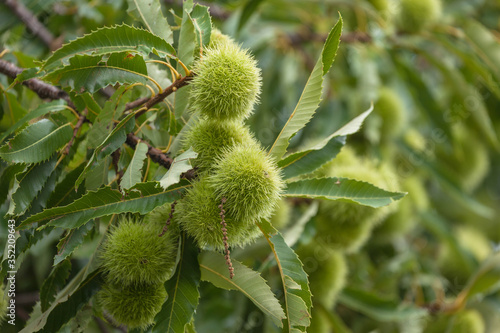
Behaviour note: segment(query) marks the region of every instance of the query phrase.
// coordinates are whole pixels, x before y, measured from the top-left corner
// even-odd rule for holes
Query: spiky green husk
[[[228,200],[225,205],[228,215],[232,216],[235,220],[244,221],[255,221],[259,219],[268,219],[272,214],[280,198],[284,185],[278,168],[273,160],[255,143],[252,142],[233,146],[224,153],[222,158],[218,159],[213,168],[214,172],[207,178],[210,185],[214,190],[217,200],[224,197]]]
[[[437,20],[441,14],[441,4],[440,0],[401,0],[398,21],[399,28],[403,31],[412,33],[416,33],[422,30],[431,23]]]
[[[371,207],[360,205],[354,203],[339,201],[325,201],[321,203],[320,210],[316,219],[316,224],[317,232],[316,239],[320,242],[334,249],[342,249],[348,252],[355,252],[364,244],[371,234],[373,227],[398,208],[394,204],[376,209]],[[329,164],[327,169],[323,168],[322,172],[324,176],[333,177],[344,177],[364,181],[384,189],[391,190],[397,190],[396,177],[390,168],[383,166],[378,167],[371,161],[358,158],[351,149],[344,148],[340,154]]]
[[[204,177],[198,181],[194,183],[192,188],[188,190],[186,196],[177,204],[174,216],[179,222],[181,227],[190,236],[194,238],[199,247],[211,247],[220,250],[224,250],[223,236],[219,206],[221,202],[215,195],[214,191]],[[227,211],[225,220],[227,225],[227,229],[228,243],[230,247],[241,247],[255,240],[260,234],[260,230],[256,225],[253,220],[235,220]]]
[[[210,119],[227,120],[242,120],[248,117],[252,111],[254,105],[257,101],[261,86],[261,78],[260,71],[255,60],[249,53],[233,43],[218,43],[215,47],[206,49],[204,56],[195,63],[193,70],[197,74],[191,82],[192,89],[191,94],[192,98],[191,105],[194,111]]]
[[[154,284],[164,282],[170,274],[175,264],[176,259],[177,241],[177,231],[172,228],[162,237],[158,236],[163,229],[157,225],[139,223],[129,219],[125,219],[116,227],[114,227],[107,239],[100,257],[103,269],[109,281],[121,284]]]
[[[159,312],[164,301],[167,296],[163,283],[155,284],[134,284],[130,285],[116,284],[107,281],[102,287],[101,291],[97,294],[97,299],[100,304],[113,318],[117,323],[126,325],[130,328],[145,328],[153,323],[155,315]]]
[[[279,199],[277,206],[272,215],[270,221],[273,226],[277,229],[283,229],[290,222],[292,207],[289,201],[284,198],[283,197],[280,201]]]
[[[485,333],[485,324],[483,319],[481,315],[478,311],[474,310],[465,310],[456,314],[450,332],[457,333]]]
[[[227,35],[223,34],[220,30],[213,28],[211,32],[210,41],[209,45],[207,46],[210,48],[214,48],[222,46],[220,45],[234,44],[234,42],[232,38]]]
[[[446,165],[447,173],[457,180],[463,189],[468,192],[474,191],[481,183],[489,172],[490,160],[488,150],[484,144],[472,133],[462,126],[456,126],[453,132],[454,136],[453,145],[453,150],[451,154],[444,151],[439,150],[437,154],[439,159]]]
[[[347,266],[344,255],[339,251],[335,251],[328,247],[324,246],[320,243],[312,242],[297,249],[297,253],[304,266],[304,270],[308,274],[311,292],[313,296],[313,301],[321,303],[325,308],[329,309],[333,308],[338,294],[345,284],[347,272]]]
[[[248,128],[240,122],[232,121],[207,120],[201,119],[191,128],[184,138],[183,145],[185,149],[192,147],[194,151],[198,153],[198,157],[192,161],[193,166],[198,168],[198,172],[204,172],[209,170],[217,158],[224,151],[236,144],[253,141],[253,137]]]
[[[384,87],[379,90],[379,96],[377,101],[374,106],[374,113],[380,116],[382,120],[382,124],[380,129],[381,137],[386,139],[390,139],[396,137],[401,134],[406,124],[406,116],[403,103],[398,94],[391,88]]]

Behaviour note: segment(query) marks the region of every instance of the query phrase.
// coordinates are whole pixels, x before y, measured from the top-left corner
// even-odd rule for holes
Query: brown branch
[[[177,205],[177,201],[175,199],[174,201],[171,205],[171,210],[167,219],[165,225],[162,230],[162,231],[159,235],[159,237],[161,237],[167,232],[173,218],[173,215],[175,211],[175,206]]]
[[[66,146],[63,152],[64,155],[68,155],[73,144],[78,134],[78,133],[86,119],[86,117],[88,110],[84,109],[80,114],[78,121],[73,130],[73,135],[72,137]]]
[[[70,99],[68,94],[64,91],[58,88],[44,82],[38,79],[31,79],[21,83],[26,86],[31,90],[35,92],[40,98],[45,99],[52,99],[50,100],[62,99],[66,101],[71,108],[75,109],[75,106]],[[23,72],[23,69],[18,67],[10,62],[0,59],[0,73],[2,73],[13,79],[15,79],[19,74]]]
[[[111,154],[112,158],[112,164],[114,168],[117,178],[117,183],[119,187],[120,185],[120,183],[124,173],[123,170],[119,170],[119,161],[121,153],[120,149],[117,149]]]
[[[12,10],[15,15],[25,24],[30,31],[44,42],[50,50],[54,50],[59,48],[62,44],[60,40],[56,39],[53,35],[37,18],[33,13],[21,3],[15,0],[0,0],[1,1]]]
[[[152,161],[159,164],[168,170],[173,162],[173,159],[159,149],[152,146],[146,141],[138,137],[132,133],[128,133],[126,140],[126,144],[135,149],[135,148],[139,142],[145,143],[148,147],[147,155],[151,158]],[[180,177],[188,180],[192,180],[196,178],[197,174],[195,169],[192,169],[180,175],[182,176]]]

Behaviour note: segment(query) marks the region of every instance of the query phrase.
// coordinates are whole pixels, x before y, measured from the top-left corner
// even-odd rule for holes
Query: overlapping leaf
[[[17,215],[23,214],[26,211],[43,187],[52,173],[53,173],[55,168],[57,159],[53,157],[54,158],[40,164],[30,166],[26,172],[16,175],[17,186],[12,194],[11,208],[8,214]]]
[[[162,308],[155,318],[155,325],[151,331],[155,333],[169,333],[184,332],[185,327],[191,320],[198,304],[200,295],[198,290],[200,282],[201,275],[197,257],[198,253],[198,249],[183,234],[180,250],[180,257],[176,272],[172,278],[165,283],[165,288],[169,296],[167,300],[163,305]]]
[[[72,266],[70,261],[66,260],[55,266],[49,276],[45,280],[40,290],[40,295],[41,307],[42,311],[46,311],[49,307],[51,302],[55,299],[55,294],[57,293],[58,289],[62,289],[66,280],[69,276],[70,271]]]
[[[66,109],[66,102],[63,100],[56,100],[50,102],[41,104],[37,108],[33,110],[28,113],[13,125],[8,128],[0,138],[0,142],[2,142],[10,135],[33,119],[40,117],[48,113],[53,112],[57,112]]]
[[[310,323],[312,301],[311,300],[311,294],[308,283],[307,275],[303,269],[303,265],[296,254],[286,243],[281,234],[266,221],[262,221],[258,224],[269,244],[276,261],[281,277],[284,294],[284,308],[286,316],[284,327],[284,332],[305,332]]]
[[[172,185],[178,183],[182,174],[183,173],[193,168],[192,167],[189,160],[195,158],[199,155],[190,148],[186,151],[180,155],[175,158],[172,164],[166,174],[162,178],[159,182],[163,188],[167,188]]]
[[[101,28],[74,40],[64,45],[52,54],[44,63],[40,70],[50,71],[67,64],[69,59],[77,55],[84,55],[101,56],[107,54],[124,52],[140,54],[146,56],[153,52],[157,53],[161,56],[174,55],[175,51],[169,43],[167,38],[160,38],[162,35],[152,33],[148,31],[125,25],[121,25]],[[169,26],[167,25],[162,31],[169,36]],[[143,0],[138,2],[144,3]],[[159,15],[162,15],[160,10]]]
[[[147,156],[148,148],[147,144],[143,143],[144,142],[139,142],[136,147],[132,159],[127,168],[127,169],[123,175],[120,185],[122,189],[129,189],[137,183],[141,182],[142,176],[142,168],[145,160]]]
[[[230,280],[226,264],[226,261],[223,255],[213,252],[204,252],[200,257],[201,279],[205,281],[209,281],[217,287],[229,290],[237,290],[243,293],[247,297],[266,315],[270,317],[277,326],[282,327],[282,321],[285,317],[285,313],[269,287],[259,273],[254,271],[233,259],[232,261],[235,276]]]
[[[87,223],[77,228],[72,230],[67,233],[66,236],[61,239],[57,245],[58,251],[54,258],[54,265],[57,265],[71,255],[84,241],[91,233],[92,228],[94,227],[94,223]]]
[[[159,0],[128,0],[128,10],[129,14],[144,24],[144,25],[149,31],[158,36],[168,43],[172,43],[173,38],[171,29],[165,17],[163,16],[161,6]]]
[[[69,59],[69,65],[47,74],[44,78],[54,84],[58,84],[69,88],[77,93],[81,93],[88,92],[93,93],[109,85],[114,85],[118,83],[123,84],[141,83],[146,84],[148,80],[146,63],[140,55],[136,55],[126,52],[112,53],[107,60],[101,56],[77,55]]]
[[[288,183],[284,195],[290,197],[297,197],[314,198],[332,200],[341,200],[355,202],[359,204],[376,208],[387,205],[405,196],[405,193],[395,192],[390,192],[379,188],[369,183],[361,181],[345,178],[337,178],[306,179]]]
[[[39,225],[46,224],[49,219],[48,225],[62,228],[71,229],[79,227],[90,220],[98,217],[128,212],[133,213],[146,214],[158,206],[178,199],[181,195],[181,191],[190,185],[186,182],[182,182],[164,191],[157,182],[148,182],[146,183],[140,183],[131,188],[128,196],[124,198],[120,191],[111,189],[110,187],[103,187],[96,191],[90,191],[79,199],[66,206],[50,208],[30,217],[21,223],[18,229],[25,229],[37,221]]]
[[[310,121],[321,100],[323,85],[323,78],[329,70],[334,60],[339,45],[343,22],[341,16],[339,20],[330,32],[325,43],[322,53],[315,66],[308,80],[297,105],[272,146],[268,152],[278,160],[285,154],[291,138]]]
[[[373,109],[373,105],[371,108],[352,120],[337,131],[310,149],[291,154],[279,162],[278,165],[283,168],[283,174],[285,179],[292,178],[303,174],[307,174],[312,172],[331,160],[338,154],[345,143],[345,136],[356,133],[360,129],[363,122]]]
[[[48,159],[59,149],[63,147],[72,137],[73,131],[69,123],[59,127],[51,121],[47,119],[43,119],[27,127],[8,142],[0,148],[0,158],[13,163],[38,163]]]
[[[78,187],[86,176],[87,172],[98,164],[98,163],[118,149],[125,142],[127,134],[132,131],[135,123],[135,115],[132,113],[120,121],[113,130],[101,144],[101,145],[96,148],[85,168],[78,178],[75,183],[75,187],[78,188]]]

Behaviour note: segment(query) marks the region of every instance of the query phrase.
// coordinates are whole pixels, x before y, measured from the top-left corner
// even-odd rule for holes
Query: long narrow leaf
[[[165,17],[163,16],[161,6],[159,0],[128,0],[128,12],[136,19],[142,22],[147,29],[154,34],[160,37],[168,43],[173,43],[172,31]]]
[[[394,192],[390,192],[379,188],[369,183],[346,178],[321,178],[319,179],[307,179],[289,183],[287,184],[287,188],[284,195],[290,197],[296,197],[315,198],[331,200],[341,200],[359,203],[359,204],[376,208],[384,206],[389,204],[404,197],[406,193]]]
[[[25,229],[35,222],[41,223],[50,220],[49,226],[52,226],[70,229],[79,227],[90,220],[98,217],[128,212],[133,213],[146,214],[156,207],[180,198],[182,190],[190,186],[187,182],[183,182],[165,191],[161,188],[157,182],[137,183],[131,190],[129,196],[123,197],[122,193],[109,187],[105,187],[98,190],[89,192],[81,198],[66,206],[50,208],[38,214],[31,216],[20,224],[19,229]]]
[[[48,159],[59,149],[63,147],[70,140],[73,132],[70,123],[64,125],[59,127],[51,121],[47,119],[42,119],[26,128],[0,148],[0,158],[13,163],[38,163]]]
[[[232,262],[234,269],[234,276],[231,280],[226,266],[226,261],[223,255],[212,252],[203,252],[200,257],[201,279],[205,281],[209,281],[217,287],[229,290],[237,290],[241,292],[246,296],[266,315],[270,317],[277,326],[282,327],[282,321],[285,317],[283,310],[269,287],[259,273],[254,271],[233,259]]]
[[[156,323],[152,330],[153,333],[169,333],[184,332],[184,328],[191,320],[198,304],[200,295],[198,290],[201,277],[200,268],[198,262],[198,250],[187,238],[183,233],[180,251],[180,258],[176,272],[172,278],[165,283],[165,288],[169,296],[167,300],[163,305],[162,308],[155,318]]]
[[[134,154],[131,161],[128,166],[127,169],[123,175],[120,185],[122,189],[129,189],[137,183],[141,182],[142,176],[142,169],[144,161],[147,157],[148,147],[145,143],[141,142],[136,146]]]
[[[296,107],[272,146],[268,152],[278,160],[285,154],[291,138],[310,121],[321,100],[323,85],[323,78],[329,70],[334,60],[340,41],[340,37],[342,29],[342,16],[330,32],[325,43],[321,56],[318,60],[308,80]]]
[[[69,60],[69,65],[48,74],[43,78],[53,83],[62,85],[69,88],[77,93],[81,93],[88,92],[93,93],[109,85],[114,85],[118,83],[125,84],[141,83],[146,84],[148,80],[146,64],[142,56],[124,52],[111,54],[107,60],[100,56],[76,55]]]
[[[40,70],[50,71],[67,64],[69,59],[75,56],[84,54],[96,56],[121,52],[138,53],[147,56],[152,52],[156,52],[161,55],[172,55],[176,53],[171,45],[166,41],[148,31],[125,25],[121,25],[101,28],[74,40],[64,45],[50,56],[44,63]]]
[[[276,261],[281,277],[284,295],[284,307],[286,318],[284,328],[284,332],[306,332],[306,328],[310,323],[312,300],[307,277],[302,264],[295,252],[287,245],[281,234],[266,221],[262,221],[258,224],[269,244]]]

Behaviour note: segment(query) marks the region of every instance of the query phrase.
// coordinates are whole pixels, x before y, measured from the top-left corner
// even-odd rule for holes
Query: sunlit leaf
[[[165,41],[169,43],[173,42],[172,32],[165,17],[163,16],[161,6],[159,0],[127,0],[128,4],[128,12],[136,19],[143,23],[148,30],[154,34],[160,37]]]
[[[182,173],[183,173],[193,168],[190,163],[190,160],[195,158],[199,155],[190,148],[186,151],[180,155],[175,158],[166,174],[159,181],[161,186],[165,189],[172,185],[177,183],[180,181]]]

